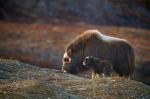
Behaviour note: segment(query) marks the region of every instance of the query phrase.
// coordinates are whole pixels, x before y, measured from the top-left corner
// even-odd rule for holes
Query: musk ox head
[[[96,63],[99,63],[99,60],[101,59],[97,58],[96,58],[92,56],[89,56],[85,57],[83,61],[83,65],[89,68]]]
[[[83,60],[85,56],[84,57],[85,52],[84,54],[85,47],[86,45],[91,46],[88,44],[88,40],[89,41],[95,37],[96,36],[98,35],[96,34],[100,32],[97,31],[87,31],[85,32],[77,37],[77,38],[70,43],[69,44],[66,49],[63,57],[63,65],[62,69],[65,73],[66,72],[74,74],[78,73],[78,72],[86,69],[83,65]]]
[[[88,41],[91,34],[87,33],[86,36],[84,32],[82,36],[82,34],[78,36],[78,37],[68,44],[67,48],[66,48],[63,58],[62,62],[63,60],[63,65],[62,69],[64,72],[73,73],[71,74],[76,74],[81,71],[85,69],[83,65],[84,53],[85,47],[87,43],[87,41]]]
[[[77,74],[81,69],[83,65],[82,66],[82,61],[83,61],[82,57],[80,53],[80,49],[79,51],[76,51],[72,49],[67,49],[64,54],[63,58],[62,62],[63,60],[63,65],[62,70],[63,72],[67,72],[73,74]]]

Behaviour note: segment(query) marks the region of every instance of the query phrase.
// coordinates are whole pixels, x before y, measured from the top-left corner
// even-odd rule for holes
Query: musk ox
[[[99,76],[101,74],[103,74],[103,78],[104,76],[109,77],[112,75],[113,68],[111,62],[110,62],[106,60],[101,60],[98,58],[96,58],[92,56],[88,56],[84,58],[83,65],[87,67],[88,68],[92,69],[93,73],[92,74],[92,78],[96,78],[97,74]]]
[[[62,66],[63,71],[74,74],[78,73],[84,68],[83,63],[84,57],[89,56],[91,56],[99,58],[101,60],[107,60],[111,62],[114,70],[119,76],[130,77],[133,73],[135,66],[134,60],[135,61],[134,51],[130,44],[124,39],[122,39],[105,35],[101,33],[97,30],[89,30],[80,35],[74,40],[70,43],[68,45],[65,50],[65,52],[63,58],[63,68]]]

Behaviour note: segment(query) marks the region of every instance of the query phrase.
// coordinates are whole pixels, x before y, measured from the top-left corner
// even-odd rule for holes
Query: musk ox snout
[[[69,67],[70,69],[69,64],[71,63],[71,59],[68,54],[69,53],[65,52],[62,60],[63,64],[62,69],[63,72],[69,72]]]

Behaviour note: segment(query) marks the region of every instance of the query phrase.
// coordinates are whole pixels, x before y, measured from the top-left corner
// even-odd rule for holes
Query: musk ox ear
[[[71,56],[72,52],[72,50],[70,48],[67,52],[68,56]]]

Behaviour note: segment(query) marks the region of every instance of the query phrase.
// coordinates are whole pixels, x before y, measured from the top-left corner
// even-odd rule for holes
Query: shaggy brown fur
[[[111,62],[116,73],[117,73],[121,76],[130,77],[133,73],[135,65],[134,63],[135,59],[133,48],[131,46],[126,40],[108,36],[104,35],[98,31],[96,30],[89,30],[80,35],[68,45],[65,51],[63,59],[63,70],[64,70],[70,73],[75,74],[79,72],[83,67],[82,63],[84,59],[84,57],[89,56],[100,58],[100,60],[107,60]],[[66,60],[70,60],[68,61],[64,61],[64,59]]]
[[[110,77],[112,74],[113,69],[112,65],[109,61],[105,60],[101,60],[98,58],[96,58],[92,56],[88,56],[84,58],[83,65],[87,67],[88,68],[92,69],[93,71],[92,75],[93,73],[92,78],[95,78],[96,76],[97,75],[101,75],[102,73],[104,77],[105,76]]]

